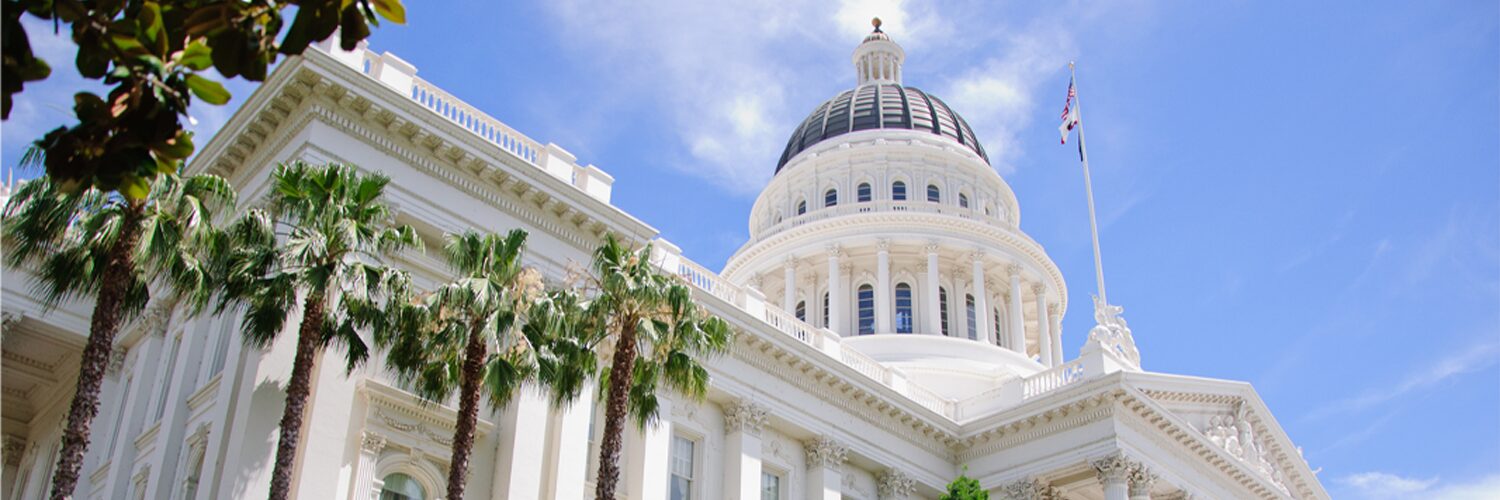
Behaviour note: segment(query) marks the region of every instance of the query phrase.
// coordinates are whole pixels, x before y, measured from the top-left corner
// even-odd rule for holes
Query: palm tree
[[[600,451],[595,500],[613,500],[618,480],[624,418],[628,415],[641,429],[654,422],[658,412],[657,388],[661,383],[691,398],[701,400],[707,393],[709,374],[696,357],[722,353],[729,348],[732,333],[726,321],[701,310],[693,300],[691,291],[678,276],[664,273],[650,262],[651,246],[634,251],[607,234],[605,241],[593,254],[592,299],[588,311],[604,321],[604,335],[614,344],[610,370],[604,377],[605,426]]]
[[[536,375],[535,348],[516,326],[542,291],[542,279],[534,269],[523,268],[519,259],[528,234],[517,228],[504,236],[471,232],[448,235],[443,256],[458,277],[416,301],[395,304],[385,321],[377,322],[376,343],[387,349],[386,364],[396,372],[400,381],[428,401],[443,402],[459,392],[459,407],[452,446],[446,499],[462,500],[479,409],[481,389],[493,407],[505,406],[522,384]]]
[[[152,298],[152,288],[168,293],[170,302],[185,301],[194,314],[207,305],[211,291],[207,254],[213,254],[214,219],[224,210],[232,209],[236,197],[233,189],[224,179],[207,174],[183,178],[175,174],[157,175],[145,197],[132,199],[91,188],[70,193],[47,175],[24,184],[6,204],[2,231],[7,249],[5,262],[13,268],[26,267],[35,270],[34,286],[48,309],[75,299],[91,297],[95,300],[88,338],[82,352],[76,389],[69,411],[51,491],[51,499],[69,498],[74,490],[89,441],[92,421],[98,412],[100,388],[116,334],[123,323],[139,314]],[[24,162],[40,161],[36,150],[30,150]]]
[[[381,197],[389,179],[381,174],[359,175],[352,166],[334,164],[315,166],[299,162],[279,165],[273,173],[266,208],[247,211],[226,233],[224,246],[231,249],[223,260],[224,288],[218,307],[221,312],[231,304],[245,304],[242,330],[248,344],[263,348],[274,342],[301,298],[302,318],[298,326],[295,355],[289,380],[271,484],[270,499],[281,500],[287,497],[314,366],[319,352],[332,346],[342,346],[347,370],[352,371],[367,358],[369,349],[356,329],[373,324],[387,302],[402,295],[410,284],[406,272],[377,262],[403,249],[418,246],[418,238],[412,227],[394,224],[392,213]]]

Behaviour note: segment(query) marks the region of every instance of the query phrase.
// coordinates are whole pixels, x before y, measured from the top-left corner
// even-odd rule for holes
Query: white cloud
[[[1334,401],[1309,413],[1306,418],[1314,419],[1342,413],[1355,412],[1366,409],[1442,382],[1456,376],[1484,369],[1500,361],[1500,345],[1487,337],[1477,344],[1461,350],[1457,353],[1407,374],[1399,383],[1366,392],[1358,396]]]
[[[940,95],[945,95],[952,106],[959,110],[979,135],[993,164],[1003,173],[1014,172],[1013,161],[1025,151],[1017,135],[1039,117],[1052,116],[1038,109],[1036,91],[1052,76],[1065,70],[1069,54],[1075,53],[1073,36],[1059,24],[1040,22],[1007,36],[995,55],[948,84]],[[1064,97],[1063,90],[1057,90],[1059,99]]]
[[[1469,482],[1449,484],[1441,484],[1438,478],[1423,479],[1406,477],[1382,472],[1364,472],[1338,478],[1337,483],[1345,487],[1354,498],[1372,500],[1419,498],[1430,500],[1493,500],[1500,499],[1500,474],[1493,474],[1481,477]]]

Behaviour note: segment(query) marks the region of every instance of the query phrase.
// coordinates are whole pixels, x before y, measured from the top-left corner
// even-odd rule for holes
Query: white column
[[[584,386],[577,400],[562,409],[559,424],[556,477],[554,479],[554,500],[584,500],[590,492],[585,489],[590,448],[589,437],[592,430],[589,425],[594,409],[593,403],[596,386],[590,382]]]
[[[768,419],[764,408],[751,402],[739,401],[725,406],[725,427],[726,425],[723,499],[729,500],[757,500],[761,497],[759,489],[762,466],[761,443],[761,431]]]
[[[376,487],[376,469],[379,457],[387,442],[386,438],[379,434],[367,430],[362,433],[361,446],[350,490],[350,500],[372,500],[378,497],[379,491]]]
[[[668,498],[670,448],[672,437],[672,424],[668,418],[659,418],[657,422],[642,431],[636,430],[633,425],[626,426],[626,452],[622,461],[622,480],[627,498],[645,500]],[[671,402],[658,396],[661,403],[659,411],[662,415],[670,415]],[[498,497],[502,498],[535,498],[533,497]]]
[[[928,326],[926,334],[941,335],[941,313],[939,294],[939,287],[938,246],[934,243],[926,246],[927,256],[927,272],[926,295]]]
[[[1149,471],[1143,464],[1137,464],[1129,476],[1129,500],[1150,500],[1151,496],[1151,491],[1158,476]]]
[[[975,320],[977,324],[978,338],[987,344],[994,345],[995,334],[991,331],[990,310],[987,302],[988,296],[986,289],[985,276],[983,262],[984,254],[983,251],[974,253],[972,266],[973,276],[973,293],[976,303],[976,311]]]
[[[875,292],[876,333],[894,333],[892,311],[893,311],[892,290],[890,280],[888,240],[882,239],[877,242],[877,284]]]
[[[846,310],[844,294],[842,288],[842,278],[839,260],[840,256],[840,249],[838,245],[834,244],[827,246],[828,254],[828,289],[829,297],[828,328],[842,335],[847,335],[849,332],[843,320],[843,314]]]
[[[500,434],[497,440],[493,489],[493,496],[499,498],[540,498],[544,464],[539,451],[545,449],[547,438],[548,402],[543,396],[530,389],[525,389],[518,392],[509,404],[504,409],[500,420],[495,427]]]
[[[1009,308],[1010,330],[1010,348],[1014,351],[1023,355],[1027,353],[1025,341],[1023,302],[1024,298],[1022,294],[1020,266],[1016,264],[1012,264],[1007,267],[1010,283],[1010,301]]]
[[[1063,345],[1061,339],[1060,312],[1060,308],[1059,304],[1048,304],[1049,331],[1053,348],[1053,365],[1055,366],[1063,364]]]
[[[1039,353],[1039,359],[1044,366],[1055,366],[1053,359],[1053,346],[1047,310],[1046,289],[1045,285],[1041,283],[1033,284],[1032,290],[1036,298],[1037,306]]]
[[[795,314],[796,296],[796,261],[794,257],[788,256],[784,264],[784,300],[783,307],[784,311],[791,314]]]
[[[1136,464],[1123,456],[1117,454],[1105,458],[1093,461],[1092,465],[1095,469],[1103,489],[1103,500],[1130,500],[1128,496],[1129,490],[1128,479]]]
[[[804,443],[807,467],[806,500],[842,500],[842,466],[847,458],[847,450],[842,444],[827,437],[821,437]]]

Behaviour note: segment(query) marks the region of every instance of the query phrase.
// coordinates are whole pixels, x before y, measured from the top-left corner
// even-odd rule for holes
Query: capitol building
[[[530,232],[525,262],[556,281],[583,263],[607,233],[653,249],[653,262],[690,283],[699,303],[739,332],[730,352],[709,362],[712,389],[702,403],[665,394],[659,423],[642,431],[626,427],[620,493],[624,499],[937,499],[960,473],[975,478],[995,499],[1112,500],[1329,498],[1318,478],[1252,387],[1244,382],[1149,372],[1119,311],[1104,305],[1091,324],[1062,324],[1069,303],[1068,284],[1042,245],[1023,231],[1022,208],[961,113],[938,96],[903,83],[906,52],[879,27],[856,45],[851,60],[858,84],[815,106],[793,131],[776,165],[745,165],[775,171],[748,215],[749,237],[718,273],[699,265],[649,225],[610,203],[614,178],[559,146],[528,137],[419,77],[415,64],[364,46],[345,52],[328,43],[279,64],[187,168],[228,178],[246,202],[263,198],[270,172],[279,161],[345,162],[392,177],[387,195],[397,214],[435,248],[445,231]],[[77,499],[265,499],[296,335],[284,335],[263,351],[241,343],[234,315],[190,318],[168,304],[157,304],[119,333],[77,491]],[[348,375],[336,361],[318,363],[293,481],[295,499],[439,499],[443,493],[455,418],[453,407],[422,402],[397,384],[379,356]],[[3,498],[29,500],[46,497],[92,305],[75,303],[48,312],[33,295],[27,270],[6,268],[3,279]],[[561,409],[529,391],[505,407],[482,411],[467,487],[471,499],[580,500],[591,497],[604,410],[587,398]],[[399,262],[424,287],[445,281],[448,271],[434,250],[403,255]]]

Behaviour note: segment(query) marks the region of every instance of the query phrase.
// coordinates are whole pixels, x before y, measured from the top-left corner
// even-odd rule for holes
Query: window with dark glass
[[[901,181],[897,181],[892,184],[892,199],[896,201],[905,201],[907,198],[907,188],[905,183]]]
[[[830,306],[829,294],[825,292],[822,298],[822,324],[824,328],[832,328],[829,324],[829,312]]]
[[[807,204],[805,200],[799,201],[797,206],[796,213],[798,215],[802,215],[806,213],[807,209]]]
[[[380,500],[426,500],[426,491],[416,480],[406,474],[396,473],[384,477]]]
[[[867,183],[862,183],[857,186],[856,196],[858,202],[869,202],[872,198],[872,192],[871,185]]]
[[[897,333],[912,333],[914,324],[913,311],[912,291],[910,285],[903,283],[899,283],[895,289],[895,325]]]
[[[836,189],[830,189],[824,193],[825,195],[824,199],[825,203],[825,207],[831,207],[836,205],[838,201],[838,197]]]
[[[960,207],[965,208],[969,208],[969,200],[966,194],[960,193],[958,198]]]
[[[862,335],[874,333],[874,302],[873,287],[867,284],[859,287],[857,291],[858,317],[858,333]]]
[[[927,189],[927,201],[936,203],[941,201],[941,190],[935,185],[929,185]]]
[[[795,306],[795,317],[800,321],[806,321],[806,305],[805,301],[798,301]]]
[[[1000,309],[996,307],[993,311],[994,331],[995,333],[996,345],[1003,345],[1004,343],[1005,336],[1002,332],[1001,325],[1002,323]]]
[[[977,322],[975,300],[972,294],[966,294],[966,307],[967,333],[970,340],[977,340]]]
[[[948,299],[947,296],[946,289],[940,287],[939,290],[940,308],[941,332],[945,336],[949,335]]]

